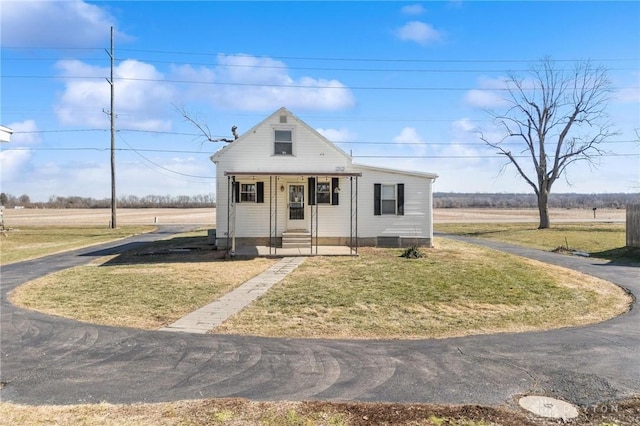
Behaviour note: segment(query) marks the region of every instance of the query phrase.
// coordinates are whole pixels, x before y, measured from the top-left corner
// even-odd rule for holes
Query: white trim
[[[410,171],[373,166],[360,164],[353,164],[353,169],[365,169],[382,172],[399,174],[403,175],[423,177],[428,178],[434,180],[439,177],[437,174],[424,172]]]
[[[14,132],[13,130],[5,126],[1,125],[0,126],[0,142],[6,142],[6,143],[10,142],[11,136]]]
[[[272,156],[281,157],[293,156],[294,158],[296,155],[296,135],[295,126],[288,125],[278,125],[276,124],[271,126],[272,130]],[[276,153],[275,149],[275,145],[277,142],[275,139],[275,133],[278,131],[282,131],[286,132],[287,131],[291,133],[291,154]]]

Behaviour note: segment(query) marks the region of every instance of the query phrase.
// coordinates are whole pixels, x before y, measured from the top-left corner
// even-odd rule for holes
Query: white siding
[[[338,205],[321,204],[310,206],[305,192],[305,228],[310,231],[311,221],[311,211],[318,216],[317,227],[321,236],[326,237],[345,237],[350,235],[350,207],[349,178],[341,177],[339,183],[341,188]],[[270,205],[271,196],[269,176],[258,176],[254,177],[238,177],[240,183],[264,182],[264,203],[242,202],[236,204],[236,237],[268,237],[270,230],[270,208],[276,209]],[[277,236],[281,236],[283,231],[287,230],[288,209],[287,204],[287,184],[293,183],[307,182],[307,177],[280,177],[277,184],[275,201],[277,204]],[[227,181],[225,176],[224,185],[218,185],[217,226],[217,235],[221,237],[226,236],[227,228]],[[285,186],[285,191],[280,192],[280,185]],[[317,223],[314,221],[314,230]],[[276,226],[272,221],[271,226]]]
[[[433,238],[432,224],[432,178],[400,172],[389,172],[361,167],[362,175],[359,179],[358,200],[358,229],[360,237],[395,236]],[[383,184],[396,185],[400,183],[404,184],[404,215],[374,215],[374,187],[376,183]]]
[[[331,173],[348,172],[361,172],[362,176],[357,178],[358,204],[358,236],[367,238],[385,236],[432,238],[432,182],[436,175],[429,175],[352,165],[351,158],[285,109],[281,109],[211,157],[216,164],[217,234],[218,238],[226,237],[227,227],[228,177],[224,174],[255,172],[255,175],[237,175],[236,180],[242,183],[264,182],[264,203],[238,203],[236,207],[236,237],[270,237],[270,201],[271,194],[270,177],[260,173],[300,173],[300,175],[280,176],[277,185],[277,236],[287,229],[287,183],[307,183],[309,174],[324,173],[330,175],[319,179],[331,179]],[[350,237],[351,208],[357,209],[351,202],[356,190],[356,178],[341,176],[339,180],[339,205],[321,204],[317,205],[318,219],[318,236],[323,237]],[[404,215],[374,215],[374,183],[387,184],[404,184]],[[291,129],[293,133],[293,155],[274,155],[274,129]],[[310,229],[310,209],[316,210],[316,206],[308,206],[308,188],[305,194],[306,205],[305,216],[306,229]],[[287,123],[280,123],[280,115],[287,115]],[[281,184],[286,188],[280,192]],[[353,195],[351,190],[353,181]]]
[[[287,124],[279,124],[279,115],[275,114],[251,130],[236,141],[224,147],[222,152],[215,154],[219,157],[218,173],[226,171],[265,172],[281,171],[286,172],[332,172],[338,169],[343,170],[349,167],[350,159],[329,142],[325,140],[317,133],[293,117],[289,116]],[[274,129],[284,129],[293,129],[293,155],[274,155]]]

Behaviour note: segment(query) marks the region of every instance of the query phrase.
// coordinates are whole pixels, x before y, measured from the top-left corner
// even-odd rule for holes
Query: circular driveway
[[[328,340],[261,338],[246,336],[177,333],[99,326],[41,314],[15,307],[7,301],[8,293],[21,284],[51,272],[89,262],[92,258],[125,250],[187,229],[179,226],[167,226],[154,233],[141,235],[121,241],[4,266],[1,272],[0,372],[1,400],[28,404],[131,403],[226,397],[242,397],[257,400],[308,400],[426,402],[433,403],[499,405],[509,402],[518,394],[533,393],[557,397],[584,406],[640,393],[640,315],[635,307],[626,314],[595,325],[541,332],[495,334],[445,339],[413,340]],[[640,294],[640,268],[613,264],[600,260],[562,255],[481,240],[447,236],[574,269],[614,282],[636,295]]]

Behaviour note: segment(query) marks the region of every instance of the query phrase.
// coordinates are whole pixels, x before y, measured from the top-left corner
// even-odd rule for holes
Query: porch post
[[[356,255],[358,252],[359,243],[358,228],[358,177],[357,175],[355,179],[356,181],[356,185],[355,210],[356,208],[355,222],[356,230],[355,228],[356,249]]]
[[[274,222],[274,254],[277,254],[277,233],[278,213],[278,197],[277,197],[279,186],[278,188],[278,183],[279,177],[277,174],[275,177],[275,195]]]
[[[315,216],[316,225],[315,228],[316,232],[315,249],[315,253],[317,256],[318,252],[318,246],[319,228],[318,230],[319,223],[318,218],[319,208],[318,195],[317,190],[319,177],[317,175],[315,179],[314,193],[314,197],[315,203],[314,205],[316,213]]]
[[[237,214],[236,208],[238,201],[235,197],[235,191],[237,183],[234,176],[232,176],[232,190],[233,188],[232,195],[232,229],[231,234],[232,232],[231,243],[231,250],[230,254],[232,257],[235,256],[236,248],[236,237],[235,233],[236,227],[236,212]]]
[[[355,252],[357,255],[358,251],[359,242],[358,235],[358,176],[355,176],[355,194],[354,189],[353,175],[350,178],[350,191],[351,195],[350,206],[350,240],[349,245],[352,252],[354,251],[354,239],[355,241]],[[355,201],[355,210],[354,207],[354,199]],[[354,227],[354,222],[355,224],[355,230]]]
[[[229,250],[230,246],[230,234],[231,202],[231,195],[233,191],[232,192],[231,181],[231,176],[228,175],[228,186],[227,191],[228,189],[227,198],[227,236],[226,249]]]
[[[273,199],[274,195],[273,190],[273,176],[270,175],[269,178],[269,215],[269,255],[271,255],[272,248],[273,242],[272,224],[273,214]]]

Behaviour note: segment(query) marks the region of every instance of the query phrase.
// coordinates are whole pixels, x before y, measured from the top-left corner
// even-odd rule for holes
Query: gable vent
[[[282,115],[278,118],[280,119],[280,123],[282,124],[287,123],[287,117],[286,115]]]

